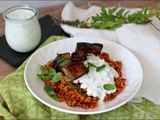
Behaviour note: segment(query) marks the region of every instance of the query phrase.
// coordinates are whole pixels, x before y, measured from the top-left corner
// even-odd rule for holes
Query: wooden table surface
[[[118,7],[135,8],[141,8],[147,5],[149,5],[154,8],[159,4],[160,4],[160,1],[158,0],[150,1],[146,0],[142,1],[141,0],[133,1],[122,0],[118,1],[110,1],[106,2],[102,1],[90,2],[75,2],[75,5],[80,8],[86,9],[90,6],[93,5],[100,6],[102,4],[106,6],[107,7]],[[48,14],[57,18],[61,18],[61,13],[63,9],[64,5],[60,5],[62,6],[58,6],[42,8],[38,9],[39,11],[39,16],[38,16],[39,18],[45,16],[47,14]],[[0,82],[2,81],[4,77],[5,77],[9,74],[15,71],[17,68],[11,66],[7,63],[1,58],[0,59]],[[3,18],[2,14],[0,14],[0,36],[4,35],[5,23],[4,19]],[[2,99],[4,98],[0,97],[0,101],[2,101]],[[2,119],[1,117],[0,119]]]

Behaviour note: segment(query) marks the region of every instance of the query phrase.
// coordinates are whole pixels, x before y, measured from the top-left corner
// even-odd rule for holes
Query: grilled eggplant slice
[[[73,80],[78,78],[85,74],[86,73],[88,73],[88,68],[85,67],[83,63],[84,62],[71,62],[62,67],[62,70],[67,77]]]
[[[71,54],[71,61],[74,62],[83,61],[87,59],[87,54],[81,50],[78,50],[74,52]]]
[[[71,58],[70,57],[70,53],[68,52],[66,53],[58,54],[54,61],[52,66],[56,71],[57,72],[61,72],[62,71],[61,69],[62,65],[61,67],[62,58],[64,60],[69,60],[69,62]]]
[[[99,55],[100,54],[103,47],[103,44],[97,43],[90,43],[82,42],[78,42],[76,47],[76,51],[81,50],[85,53],[88,54],[86,53],[91,53],[95,55]]]

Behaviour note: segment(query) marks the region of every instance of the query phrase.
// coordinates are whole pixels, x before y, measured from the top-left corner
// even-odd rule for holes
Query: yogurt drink
[[[37,18],[38,12],[36,9],[30,8],[30,7],[26,5],[21,5],[23,6],[17,6],[7,9],[3,15],[5,20],[5,34],[7,42],[12,49],[18,52],[23,52],[21,53],[28,52],[29,52],[35,49],[39,44],[41,37],[41,30],[38,19]]]

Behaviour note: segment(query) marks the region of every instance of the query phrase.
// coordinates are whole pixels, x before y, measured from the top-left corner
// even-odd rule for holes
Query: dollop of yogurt
[[[106,84],[115,84],[114,79],[116,77],[118,77],[118,74],[116,70],[112,67],[110,67],[110,65],[108,63],[101,59],[99,57],[92,54],[91,53],[88,57],[87,55],[87,60],[84,61],[85,66],[89,62],[98,67],[104,65],[106,66],[101,70],[102,71],[97,72],[95,67],[90,67],[89,70],[88,74],[86,74],[79,78],[73,81],[75,83],[79,83],[77,82],[81,83],[81,85],[80,87],[85,89],[87,90],[87,94],[90,96],[98,97],[100,100],[104,100],[105,95],[106,97],[106,93],[109,94],[113,93],[117,90],[116,89],[110,90],[106,90],[102,87]]]

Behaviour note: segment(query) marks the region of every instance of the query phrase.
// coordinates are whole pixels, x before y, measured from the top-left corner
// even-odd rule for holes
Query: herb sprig
[[[103,86],[105,90],[112,90],[116,89],[116,86],[113,84],[106,84]]]
[[[58,82],[59,81],[61,76],[62,76],[62,73],[60,72],[56,72],[55,69],[51,68],[47,69],[45,66],[41,65],[39,65],[40,69],[42,73],[36,75],[40,78],[40,79],[44,81],[47,80],[51,80],[53,82]]]
[[[50,80],[51,80],[52,83],[57,83],[60,79],[62,75],[62,73],[60,72],[55,72],[57,71],[53,68],[49,68],[48,70],[45,66],[42,65],[39,65],[41,72],[42,73],[36,75],[41,79],[41,80],[45,82],[45,81]],[[54,91],[54,87],[52,85],[48,84],[47,83],[44,87],[44,89],[49,96],[53,99],[57,101],[59,101],[59,99],[56,95]]]
[[[100,66],[97,66],[89,62],[87,62],[87,66],[86,64],[87,68],[93,67],[96,68],[96,72],[99,72],[105,68],[105,64]]]
[[[149,5],[136,12],[131,14],[129,10],[127,11],[123,8],[119,9],[115,7],[110,9],[106,10],[104,6],[102,4],[100,14],[96,14],[96,15],[91,17],[92,21],[90,24],[87,23],[88,21],[89,20],[80,22],[81,26],[84,27],[89,28],[106,29],[115,29],[120,27],[124,24],[132,23],[139,24],[146,24],[151,22],[153,17],[154,16],[158,18],[160,21],[160,5],[158,5],[155,9],[151,9]]]
[[[49,96],[53,99],[57,101],[59,101],[59,99],[56,95],[54,91],[54,88],[50,85],[46,85],[45,84],[44,89]]]

